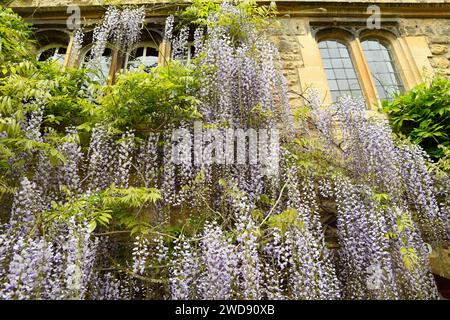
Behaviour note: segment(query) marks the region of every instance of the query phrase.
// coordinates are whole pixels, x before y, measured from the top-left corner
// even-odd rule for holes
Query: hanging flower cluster
[[[2,226],[3,233],[0,238],[0,251],[2,255],[0,266],[0,298],[8,299],[83,299],[88,297],[87,293],[94,273],[93,268],[96,257],[96,242],[92,240],[86,226],[76,223],[73,219],[67,224],[54,223],[52,231],[44,235],[38,229],[38,215],[42,209],[40,194],[38,187],[24,177],[21,182],[21,186],[15,198],[10,220],[6,226]]]
[[[275,121],[284,122],[283,128],[286,133],[292,133],[293,126],[287,93],[287,83],[282,73],[280,56],[276,47],[257,32],[250,22],[246,22],[246,17],[244,11],[238,9],[229,3],[221,3],[220,11],[208,17],[209,27],[205,30],[201,27],[194,30],[194,47],[195,55],[201,57],[196,66],[202,71],[200,76],[201,82],[200,98],[202,102],[201,109],[205,121],[215,123],[227,123],[232,126],[246,128],[256,123],[248,123],[256,111],[274,114],[259,125],[273,126]],[[184,25],[178,34],[173,34],[174,17],[170,16],[166,22],[165,38],[172,42],[172,55],[174,59],[186,60],[188,56],[188,41],[189,29]],[[235,43],[228,27],[215,24],[219,15],[233,14],[240,23],[239,30],[246,36]]]
[[[74,65],[74,64],[78,59],[80,55],[80,52],[83,46],[84,38],[84,33],[82,28],[81,27],[76,29],[73,33],[73,44],[69,60],[69,65]]]
[[[198,155],[198,150],[189,143],[180,148],[180,136],[173,132],[194,136],[196,127],[183,122],[178,129],[161,123],[159,132],[114,131],[105,123],[96,123],[84,149],[80,144],[77,130],[69,126],[57,149],[65,160],[52,165],[49,155],[42,153],[29,157],[28,171],[21,174],[19,186],[11,205],[8,223],[0,226],[0,297],[7,299],[119,299],[142,298],[203,299],[433,299],[439,297],[429,266],[428,244],[435,248],[449,239],[448,210],[448,180],[439,181],[427,170],[428,159],[419,147],[395,142],[387,122],[367,117],[364,101],[346,97],[325,109],[314,93],[309,100],[309,119],[304,122],[297,139],[293,139],[293,121],[290,114],[286,80],[283,75],[278,50],[261,35],[239,6],[224,2],[218,11],[208,16],[207,27],[194,30],[195,60],[190,64],[199,70],[201,85],[197,93],[205,128],[212,128],[199,143],[205,151],[232,130],[281,129],[281,140],[260,149],[236,150],[236,161],[230,164],[211,161],[219,152]],[[93,57],[101,56],[108,40],[127,51],[138,39],[144,17],[144,9],[110,8],[94,33]],[[174,36],[175,17],[167,18],[165,38],[173,44],[173,59],[187,60],[190,28],[183,25]],[[46,141],[46,135],[41,132],[45,103],[43,99],[33,102],[36,106],[22,125],[28,138],[38,142]],[[239,38],[232,35],[237,28],[216,23],[222,15],[233,15],[241,30]],[[265,159],[277,168],[271,177],[266,174]],[[48,222],[48,210],[59,206],[63,209]],[[98,232],[112,226],[116,228],[127,227],[126,232]],[[158,188],[162,199],[152,198],[149,188]],[[268,134],[257,132],[258,137],[267,142]],[[174,146],[182,160],[175,162]],[[99,235],[107,238],[100,242]]]
[[[313,119],[319,129],[325,142],[333,152],[328,151],[330,157],[342,159],[343,164],[355,180],[373,188],[374,192],[387,195],[393,206],[404,207],[408,210],[416,212],[416,222],[427,240],[448,239],[449,235],[448,212],[439,208],[433,186],[433,178],[426,168],[427,156],[418,146],[403,144],[396,144],[392,137],[392,132],[386,120],[376,120],[368,118],[365,112],[366,107],[364,101],[347,97],[342,98],[326,112],[317,104],[312,103]],[[343,146],[337,150],[331,146]]]
[[[82,153],[80,145],[78,143],[78,133],[76,129],[72,128],[68,128],[67,131],[66,140],[58,147],[60,152],[65,158],[65,164],[58,168],[58,173],[57,175],[60,180],[58,185],[63,185],[67,187],[70,192],[77,193],[81,193],[80,177],[79,170],[84,161],[84,154]]]
[[[94,29],[93,38],[93,46],[91,50],[92,59],[97,59],[102,56],[109,41],[111,43],[117,48],[124,51],[131,49],[135,45],[139,38],[141,30],[143,26],[145,15],[145,7],[131,8],[127,7],[123,9],[119,9],[111,5],[107,10],[101,24]]]
[[[216,222],[206,222],[203,233],[200,247],[194,247],[192,240],[180,239],[183,243],[175,246],[171,265],[172,275],[171,297],[175,299],[187,298],[194,299],[334,299],[340,298],[340,286],[332,262],[323,247],[315,246],[318,240],[306,231],[295,228],[281,235],[278,229],[273,229],[273,240],[261,248],[259,241],[259,230],[252,218],[247,217],[240,219],[236,228],[238,235],[236,242],[232,240]]]

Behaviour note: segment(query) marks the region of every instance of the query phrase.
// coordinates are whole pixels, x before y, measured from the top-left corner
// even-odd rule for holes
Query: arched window
[[[93,71],[92,76],[94,80],[102,81],[106,81],[108,77],[112,61],[112,49],[106,47],[101,57],[97,59],[92,59],[91,50],[89,50],[85,53],[82,65],[83,68],[89,69]]]
[[[132,52],[126,56],[126,60],[125,65],[126,69],[131,70],[139,69],[142,65],[144,68],[144,70],[150,69],[158,65],[158,60],[159,52],[155,47],[151,46],[139,46]]]
[[[195,56],[195,46],[193,42],[187,42],[185,46],[186,49],[181,52],[182,53],[179,52],[174,58],[179,61],[185,64],[191,64],[192,60]]]
[[[65,46],[61,45],[51,45],[43,48],[39,53],[37,57],[38,61],[55,61],[59,64],[63,65],[64,62],[67,49]]]
[[[192,60],[195,56],[196,52],[195,51],[195,47],[194,43],[188,43],[187,57],[186,62],[188,64],[190,64]]]
[[[404,88],[398,72],[395,67],[391,54],[388,48],[379,41],[374,39],[361,41],[361,45],[378,93],[380,100],[389,100],[393,98],[395,94],[403,92]]]
[[[357,97],[362,96],[362,93],[358,78],[347,46],[342,43],[335,40],[325,40],[319,42],[319,48],[324,67],[333,101],[335,101],[339,97],[347,95],[351,95]]]

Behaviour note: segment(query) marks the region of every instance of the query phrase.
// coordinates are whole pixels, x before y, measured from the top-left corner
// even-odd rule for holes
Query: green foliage
[[[15,63],[20,62],[24,59],[34,59],[32,44],[30,40],[31,28],[29,24],[24,23],[21,17],[8,8],[4,8],[0,6],[0,68],[1,74],[5,75],[9,73],[7,63]]]
[[[259,31],[266,30],[270,27],[275,26],[276,22],[274,18],[277,13],[276,6],[266,6],[257,4],[255,0],[243,1],[231,1],[241,13],[237,15],[234,11],[220,10],[220,1],[197,0],[193,0],[191,5],[184,10],[178,15],[181,21],[181,25],[192,24],[199,26],[210,27],[215,27],[219,26],[227,28],[233,42],[239,41],[247,37],[249,31],[242,28],[244,21],[249,22]],[[218,13],[217,20],[213,22],[207,19],[207,16]]]
[[[383,111],[388,114],[393,130],[402,137],[406,137],[423,147],[424,149],[432,158],[437,159],[443,157],[450,146],[450,78],[441,77],[437,77],[430,83],[424,83],[417,86],[407,93],[399,96],[393,101],[383,103]]]
[[[373,200],[377,203],[383,206],[387,204],[391,201],[391,197],[389,194],[383,193],[375,193],[373,196]]]
[[[120,225],[125,226],[132,234],[146,234],[152,227],[151,220],[148,214],[151,209],[150,205],[155,204],[161,197],[159,190],[154,188],[136,187],[122,188],[118,188],[113,185],[102,193],[103,199],[102,204],[111,209],[114,217]]]
[[[191,5],[184,10],[178,15],[183,23],[190,23],[207,26],[207,19],[210,14],[217,13],[220,8],[220,1],[197,0],[193,0]]]
[[[195,71],[174,60],[166,66],[160,66],[154,69],[150,73],[140,72],[132,72],[121,74],[118,78],[116,83],[106,88],[105,94],[101,99],[101,107],[94,110],[97,115],[97,121],[105,121],[120,129],[131,128],[138,130],[156,130],[168,124],[178,123],[183,120],[200,118],[200,114],[197,110],[198,100],[194,97],[194,92],[199,86]]]
[[[342,164],[339,157],[330,157],[326,151],[327,146],[323,144],[318,137],[312,136],[299,136],[298,138],[294,139],[292,143],[286,145],[286,149],[290,152],[290,164],[298,169],[302,173],[312,174],[316,176],[329,176],[342,173],[343,169]]]
[[[31,39],[31,28],[16,14],[9,9],[0,8],[0,39],[1,43],[0,58],[0,133],[4,136],[0,140],[0,194],[14,191],[15,181],[7,181],[9,173],[25,166],[25,161],[29,162],[33,161],[33,157],[39,152],[43,153],[49,157],[52,164],[64,162],[64,158],[57,149],[67,126],[85,122],[82,106],[86,104],[88,87],[91,83],[84,70],[64,69],[53,63],[42,63],[36,61]],[[37,141],[28,137],[24,130],[31,114],[40,107],[35,102],[39,100],[44,101],[44,116],[41,133],[46,135],[46,141]],[[28,160],[21,156],[27,154]]]
[[[225,192],[230,196],[235,199],[239,199],[239,198],[242,194],[242,193],[235,182],[231,182],[224,180],[226,179],[221,178],[218,182],[221,187],[224,188]]]
[[[443,154],[439,160],[435,163],[431,163],[430,166],[430,170],[435,174],[437,178],[442,180],[445,181],[445,179],[450,171],[450,148],[446,148],[441,145],[442,146],[437,146],[442,149],[443,153]]]
[[[7,116],[11,114],[11,111],[17,111],[18,107],[25,113],[30,111],[33,106],[30,102],[42,95],[46,98],[43,126],[53,128],[62,134],[67,126],[77,126],[87,121],[92,116],[86,111],[96,107],[89,101],[90,93],[94,87],[95,83],[91,81],[86,70],[82,69],[63,69],[55,63],[48,62],[40,63],[21,62],[15,69],[10,76],[0,80],[0,95],[3,97],[1,101],[2,115]]]
[[[303,230],[305,226],[303,222],[299,219],[299,215],[296,209],[288,209],[277,215],[274,215],[269,218],[267,222],[270,227],[277,228],[281,230],[284,233],[288,230],[294,226],[301,230]]]
[[[98,225],[107,226],[112,218],[111,214],[112,210],[105,205],[101,194],[96,193],[78,198],[67,192],[67,198],[65,202],[58,202],[52,201],[52,205],[50,210],[43,213],[43,217],[44,225],[49,225],[55,221],[69,221],[73,219],[78,222],[84,222],[88,224],[90,231],[94,231]]]
[[[111,187],[104,191],[103,195],[104,195],[103,203],[109,207],[139,208],[147,204],[151,204],[156,203],[160,198],[161,200],[161,195],[158,189],[152,188],[138,187],[118,188],[113,185]]]
[[[415,248],[407,247],[403,247],[399,249],[403,260],[404,266],[405,264],[406,269],[410,269],[419,264],[419,259],[417,254],[417,250]]]
[[[88,121],[90,115],[86,111],[88,106],[94,105],[88,99],[88,88],[91,84],[85,70],[67,69],[62,70],[59,66],[53,63],[41,63],[30,61],[25,61],[15,64],[14,69],[10,68],[9,75],[0,79],[0,132],[7,136],[0,139],[0,183],[6,187],[13,187],[10,182],[5,181],[7,175],[15,168],[19,168],[24,165],[22,157],[17,156],[25,153],[32,157],[39,151],[50,157],[51,164],[63,163],[65,159],[56,147],[61,143],[67,127],[79,125]],[[38,100],[44,100],[43,118],[41,133],[46,135],[45,141],[37,141],[27,136],[24,129],[32,112],[36,111],[39,106],[34,102]],[[2,191],[12,190],[8,188]]]
[[[407,212],[401,212],[397,209],[395,209],[397,215],[396,222],[396,230],[387,231],[384,236],[389,240],[400,239],[403,245],[399,249],[402,260],[404,265],[407,270],[411,269],[419,265],[419,259],[418,254],[416,249],[411,247],[407,246],[408,240],[404,237],[406,233],[410,230],[415,228],[413,220],[411,215]],[[383,210],[392,210],[392,208],[388,208],[387,205],[382,205]],[[389,200],[381,196],[382,200],[381,202],[384,203]]]
[[[397,227],[398,232],[400,233],[404,231],[406,229],[411,229],[415,226],[413,224],[412,217],[407,213],[403,212],[400,217],[398,217],[396,221]]]
[[[63,190],[67,196],[65,200],[59,202],[53,201],[50,210],[43,212],[42,219],[44,226],[48,226],[55,221],[69,221],[73,219],[78,222],[84,222],[88,224],[90,230],[93,231],[99,226],[108,227],[113,219],[120,225],[124,225],[133,234],[139,232],[143,232],[151,226],[140,213],[142,208],[148,205],[156,203],[161,197],[159,190],[152,188],[139,187],[119,188],[113,185],[105,190],[88,195],[78,197],[67,190]]]

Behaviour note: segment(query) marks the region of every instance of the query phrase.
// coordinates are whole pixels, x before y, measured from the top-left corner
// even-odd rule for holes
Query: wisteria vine
[[[395,140],[387,122],[368,117],[364,100],[345,97],[327,108],[321,105],[316,93],[311,92],[307,107],[308,115],[300,134],[295,129],[278,51],[246,17],[247,13],[238,6],[226,2],[207,18],[208,23],[191,31],[191,25],[178,25],[174,15],[167,19],[164,39],[172,43],[172,58],[188,63],[190,35],[194,36],[194,53],[190,65],[200,71],[201,86],[197,93],[204,124],[224,133],[231,128],[278,128],[282,132],[277,175],[270,177],[264,174],[261,155],[255,163],[228,164],[184,162],[174,163],[171,152],[174,142],[171,125],[144,135],[131,129],[120,133],[109,130],[107,123],[97,123],[93,128],[86,148],[82,147],[78,130],[69,126],[58,149],[65,159],[54,166],[46,153],[22,155],[30,164],[18,172],[20,184],[12,202],[7,222],[0,226],[0,298],[5,299],[136,299],[157,298],[180,299],[437,299],[438,293],[429,265],[429,247],[437,249],[449,240],[448,180],[439,179],[427,170],[428,159],[420,147]],[[93,58],[101,56],[108,40],[127,51],[138,41],[145,15],[144,8],[118,10],[112,6],[94,32]],[[22,124],[28,138],[43,143],[47,137],[41,130],[46,100],[42,98],[32,102],[36,108]],[[216,23],[223,14],[237,16],[243,36],[237,40],[230,36],[230,27]],[[274,145],[262,155],[266,158],[274,157]],[[188,122],[181,127],[188,133],[194,130]],[[183,154],[196,152],[188,146]]]

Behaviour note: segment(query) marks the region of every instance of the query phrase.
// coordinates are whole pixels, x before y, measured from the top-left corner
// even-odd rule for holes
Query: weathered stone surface
[[[431,60],[431,64],[434,68],[441,69],[445,69],[449,67],[450,66],[450,62],[448,58],[444,57],[433,57]]]
[[[296,69],[284,69],[283,72],[286,73],[284,74],[288,76],[293,75],[298,75],[298,73]]]
[[[414,36],[422,34],[421,33],[420,29],[416,26],[407,26],[406,25],[405,30],[406,35],[410,36]]]
[[[436,44],[434,44],[430,46],[430,48],[431,52],[436,55],[440,55],[444,54],[448,52],[448,46],[444,45]]]
[[[268,40],[272,43],[277,47],[279,47],[280,40],[280,36],[278,35],[274,35],[272,32],[269,36],[268,34]]]
[[[436,34],[443,35],[450,35],[450,22],[447,22],[449,23],[440,26],[435,30],[437,31]]]
[[[299,61],[298,60],[296,61],[284,61],[283,64],[283,68],[286,69],[293,69],[297,68],[302,67],[303,64]]]
[[[297,61],[301,58],[299,54],[282,53],[281,52],[281,57],[283,61]]]
[[[430,65],[438,72],[446,74],[450,73],[449,53],[450,49],[450,19],[401,19],[400,28],[402,35],[409,36],[424,36],[427,38],[432,55],[430,58]]]
[[[434,37],[429,37],[430,42],[432,43],[441,44],[445,44],[450,43],[450,37],[446,36],[432,36]]]
[[[279,48],[280,52],[286,52],[295,53],[299,53],[300,49],[300,44],[295,41],[295,37],[294,39],[286,40],[281,40],[279,44]]]
[[[280,19],[280,22],[285,33],[285,34],[289,36],[304,35],[306,34],[309,28],[308,23],[307,25],[306,21],[299,19],[291,18],[289,19]]]
[[[426,26],[425,26],[423,30],[425,34],[426,34],[430,35],[435,34],[435,30],[432,26],[428,25]]]
[[[297,86],[299,83],[298,74],[297,76],[293,75],[292,74],[289,78],[288,76],[288,87],[290,88],[294,86]]]
[[[277,34],[272,34],[271,41],[276,45],[279,50],[283,66],[283,73],[286,78],[289,92],[289,101],[292,109],[294,109],[303,103],[301,99],[297,95],[291,93],[301,91],[301,84],[298,70],[304,66],[303,59],[301,53],[301,44],[299,41],[299,36],[306,34],[309,29],[309,25],[306,19],[300,18],[280,18],[280,26],[277,30]]]

